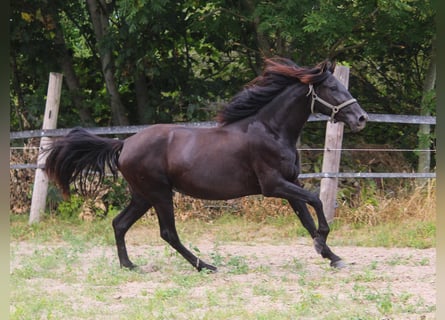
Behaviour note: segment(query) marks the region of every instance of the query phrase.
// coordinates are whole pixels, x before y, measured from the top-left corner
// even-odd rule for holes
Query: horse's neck
[[[300,84],[296,84],[286,89],[258,114],[257,119],[263,122],[280,136],[286,139],[291,143],[296,143],[299,136],[304,125],[307,121],[310,115],[310,110],[307,98],[304,93],[306,88]]]

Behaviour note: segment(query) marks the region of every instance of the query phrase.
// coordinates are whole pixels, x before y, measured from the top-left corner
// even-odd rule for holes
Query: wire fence
[[[436,172],[381,172],[321,172],[317,173],[300,173],[299,179],[318,178],[436,178]],[[369,114],[369,122],[411,124],[421,124],[436,125],[436,117],[432,116],[399,115],[379,114]],[[72,128],[62,128],[64,129],[40,130],[32,130],[17,132],[10,132],[10,140],[26,139],[35,138],[65,136]],[[91,133],[99,135],[125,135],[137,133],[151,125],[139,125],[137,126],[123,126],[105,127],[85,128]],[[344,148],[335,150],[357,152],[414,152],[418,153],[423,152],[436,153],[435,149],[403,149],[375,148]],[[42,165],[39,166],[35,163],[10,163],[10,169],[15,170],[44,168]],[[191,127],[215,127],[218,123],[209,121],[205,122],[180,123],[177,125],[183,125]],[[34,146],[10,146],[10,152],[17,151],[33,150],[37,154],[40,147]],[[329,117],[322,115],[311,115],[308,121],[327,121]],[[324,148],[298,148],[299,151],[324,151]]]

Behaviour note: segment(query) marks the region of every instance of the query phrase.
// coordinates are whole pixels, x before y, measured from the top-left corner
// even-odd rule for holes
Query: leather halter
[[[332,111],[330,118],[330,121],[333,121],[336,114],[343,108],[358,101],[354,98],[350,99],[336,106],[333,105],[329,103],[321,98],[316,94],[312,84],[309,84],[309,90],[307,94],[305,95],[307,96],[311,95],[311,112],[314,113],[314,105],[316,100],[325,106],[331,109]]]

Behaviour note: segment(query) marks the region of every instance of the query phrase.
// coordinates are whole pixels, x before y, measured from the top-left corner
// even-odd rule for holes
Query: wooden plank
[[[298,176],[299,179],[320,178],[334,178],[351,179],[364,178],[383,179],[383,178],[412,179],[423,178],[436,179],[436,173],[420,173],[398,172],[342,172],[334,173],[323,172],[319,173],[303,173]]]
[[[322,168],[322,172],[338,173],[340,164],[342,143],[344,128],[344,122],[339,122],[335,123],[328,121],[326,129],[325,143]],[[329,224],[333,221],[335,213],[338,182],[338,177],[330,177],[328,178],[322,178],[320,184],[320,198],[323,204],[324,213]],[[347,89],[349,82],[349,68],[345,66],[337,66],[334,71],[334,75]]]
[[[388,123],[411,124],[425,124],[436,125],[436,116],[430,116],[401,115],[387,114],[368,114],[369,116],[368,122]],[[31,130],[16,132],[10,132],[10,140],[31,138],[36,137],[45,137],[43,136],[52,137],[66,135],[72,128],[67,128],[65,129]],[[130,134],[135,133],[151,125],[135,125],[133,126],[125,126],[103,127],[86,128],[92,133],[97,134]],[[175,124],[198,127],[214,127],[218,123],[210,121],[207,122],[177,123]],[[316,114],[318,115],[311,115],[308,120],[310,122],[321,121],[325,121],[329,119],[328,116]]]
[[[411,179],[416,178],[423,178],[436,179],[436,173],[422,173],[394,172],[396,173],[390,172],[341,172],[335,173],[321,172],[319,173],[303,173],[299,174],[298,178],[301,179],[326,178],[332,177],[352,179],[361,178],[401,178],[407,178]],[[44,168],[44,165],[30,164],[10,164],[10,169],[15,170]]]
[[[371,114],[373,113],[367,115],[369,116],[368,122],[388,123],[409,124],[423,124],[436,125],[436,116],[427,116],[407,115],[385,114]]]
[[[59,73],[50,73],[49,80],[43,125],[42,130],[51,129],[55,129],[57,125],[57,120],[61,94],[63,75]],[[42,168],[36,168],[35,177],[33,190],[31,207],[30,211],[29,224],[35,223],[40,221],[40,216],[45,210],[48,185],[48,179]],[[42,137],[40,143],[40,150],[37,162],[38,167],[44,166],[47,154],[41,152],[50,142],[52,138],[46,137]]]

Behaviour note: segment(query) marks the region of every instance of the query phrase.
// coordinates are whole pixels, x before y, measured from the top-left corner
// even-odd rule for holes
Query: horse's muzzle
[[[358,132],[365,128],[367,122],[369,118],[368,114],[365,112],[364,112],[356,118],[358,119],[350,124],[350,128],[352,132]]]

